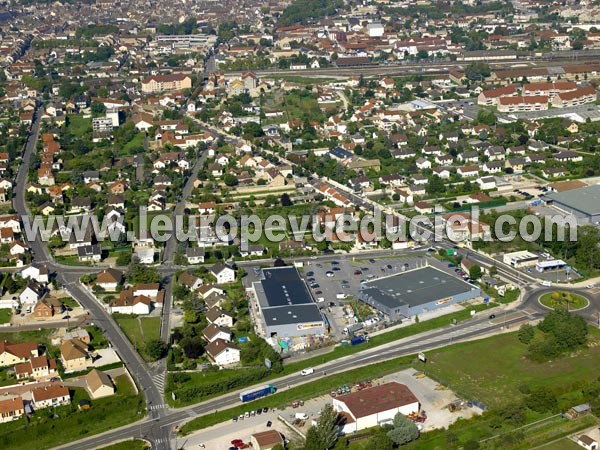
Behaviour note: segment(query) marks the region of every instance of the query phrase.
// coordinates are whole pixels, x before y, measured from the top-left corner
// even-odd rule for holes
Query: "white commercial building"
[[[361,391],[340,396],[333,399],[333,409],[342,416],[341,431],[345,434],[352,433],[379,425],[390,424],[398,413],[405,415],[420,412],[420,404],[417,398],[407,386],[396,382],[392,382]]]

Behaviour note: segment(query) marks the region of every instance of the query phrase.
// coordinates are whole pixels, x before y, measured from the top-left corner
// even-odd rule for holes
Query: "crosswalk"
[[[150,405],[148,409],[151,411],[153,411],[166,408],[168,406],[165,404],[158,404],[154,405]]]
[[[158,387],[160,391],[164,393],[165,381],[165,373],[161,373],[159,374],[153,375],[152,377],[154,384]]]
[[[159,438],[154,441],[156,445],[167,444],[171,443],[169,442],[171,441],[167,438]]]

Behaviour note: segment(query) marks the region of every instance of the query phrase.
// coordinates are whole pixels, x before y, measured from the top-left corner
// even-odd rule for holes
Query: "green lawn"
[[[10,309],[0,309],[0,324],[2,324],[9,323],[12,316],[12,310]]]
[[[142,418],[146,412],[142,395],[132,395],[133,390],[131,384],[125,376],[114,379],[118,392],[113,396],[92,401],[92,407],[86,411],[79,411],[76,404],[82,399],[90,399],[85,390],[78,388],[71,389],[72,405],[36,411],[28,424],[26,418],[0,425],[0,447],[4,450],[42,450],[54,447],[128,424]]]
[[[160,317],[140,317],[125,315],[115,314],[114,317],[117,322],[128,338],[143,358],[147,360],[151,360],[145,352],[146,343],[160,338]]]
[[[82,115],[76,115],[72,114],[68,116],[68,120],[67,131],[71,133],[77,137],[82,137],[87,133],[92,131],[92,123],[91,119],[84,118]]]
[[[0,335],[0,339],[5,340],[11,343],[19,343],[35,341],[39,344],[48,344],[50,340],[50,337],[53,332],[53,329],[42,329],[38,330],[25,331],[7,332],[2,332]]]
[[[425,372],[465,397],[481,401],[488,405],[495,406],[518,400],[522,397],[518,387],[525,384],[531,388],[541,386],[551,389],[558,388],[567,392],[571,385],[595,379],[600,371],[600,332],[591,328],[589,349],[580,352],[574,357],[566,357],[546,363],[534,363],[525,358],[527,346],[519,342],[516,333],[504,334],[485,339],[463,343],[429,352],[427,364],[422,366]]]
[[[59,299],[65,306],[70,306],[68,307],[75,308],[80,307],[79,303],[76,300],[71,297],[63,297]]]
[[[540,450],[579,450],[583,447],[581,447],[569,439],[565,438],[558,441],[537,448]]]
[[[555,291],[557,292],[544,294],[540,299],[540,303],[549,308],[568,308],[570,310],[577,310],[586,307],[590,302],[584,297],[577,294],[567,292]]]
[[[150,448],[146,442],[138,439],[132,439],[134,440],[123,441],[116,444],[100,448],[99,450],[144,450]]]

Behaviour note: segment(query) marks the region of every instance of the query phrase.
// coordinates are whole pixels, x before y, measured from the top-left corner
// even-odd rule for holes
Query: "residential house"
[[[190,264],[196,264],[203,263],[205,258],[205,251],[203,247],[194,247],[192,248],[187,248],[186,251],[186,257],[189,265]]]
[[[33,308],[33,314],[36,319],[51,318],[56,314],[60,314],[64,311],[64,307],[62,303],[58,299],[51,297],[46,297],[39,300]]]
[[[233,316],[225,311],[219,308],[212,308],[207,311],[205,315],[207,320],[210,324],[214,324],[223,327],[232,328],[234,323]]]
[[[24,269],[20,272],[20,276],[24,279],[30,279],[34,280],[39,283],[49,283],[49,272],[47,267],[38,263],[34,263],[28,267]]]
[[[115,388],[108,375],[103,372],[96,369],[93,369],[84,377],[87,390],[91,399],[95,400],[96,399],[114,395],[115,391]]]
[[[191,291],[197,290],[203,283],[202,279],[188,272],[184,272],[178,276],[178,282]]]
[[[45,378],[54,376],[57,372],[56,366],[56,362],[54,359],[50,360],[44,355],[33,358],[28,361],[15,365],[14,369],[17,380],[20,380],[32,378],[38,380]]]
[[[230,267],[222,263],[218,263],[211,267],[210,272],[217,280],[217,284],[222,284],[234,282],[236,277],[236,272]]]
[[[109,268],[104,270],[99,273],[96,280],[96,284],[104,290],[112,292],[116,291],[118,286],[121,284],[123,277],[123,272],[113,268]]]
[[[0,400],[0,423],[4,423],[21,418],[25,413],[24,403],[22,397],[16,397],[9,399],[4,399]]]
[[[478,166],[473,165],[469,165],[471,166],[463,166],[458,168],[456,173],[462,177],[474,177],[478,176],[479,170]]]
[[[70,404],[71,400],[68,387],[55,384],[32,389],[32,398],[35,409],[44,409],[44,408],[61,406]]]
[[[218,326],[211,322],[203,331],[203,335],[205,339],[209,342],[213,342],[217,339],[221,339],[225,341],[230,342],[231,340],[232,334],[230,329],[225,327]]]
[[[19,295],[19,299],[22,305],[29,306],[33,306],[45,295],[46,291],[45,287],[41,284],[35,281],[29,280],[27,284],[23,291]]]
[[[31,342],[16,344],[12,344],[5,340],[1,340],[0,343],[0,367],[5,367],[28,361],[32,358],[39,356],[38,346],[36,342]]]
[[[81,246],[77,247],[78,256],[79,262],[100,262],[102,258],[102,250],[100,244],[89,245]]]
[[[239,364],[240,360],[240,350],[233,344],[222,339],[216,339],[206,345],[205,349],[206,353],[210,360],[220,367],[230,366],[232,365]]]
[[[64,340],[60,346],[60,358],[63,366],[66,372],[77,372],[82,371],[88,368],[92,365],[92,359],[88,351],[88,345],[84,342],[78,339],[67,339],[69,340]]]

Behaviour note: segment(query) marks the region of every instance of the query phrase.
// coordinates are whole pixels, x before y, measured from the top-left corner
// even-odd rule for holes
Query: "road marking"
[[[152,377],[154,384],[158,387],[160,391],[164,393],[165,383],[165,373],[161,373],[153,376]]]

